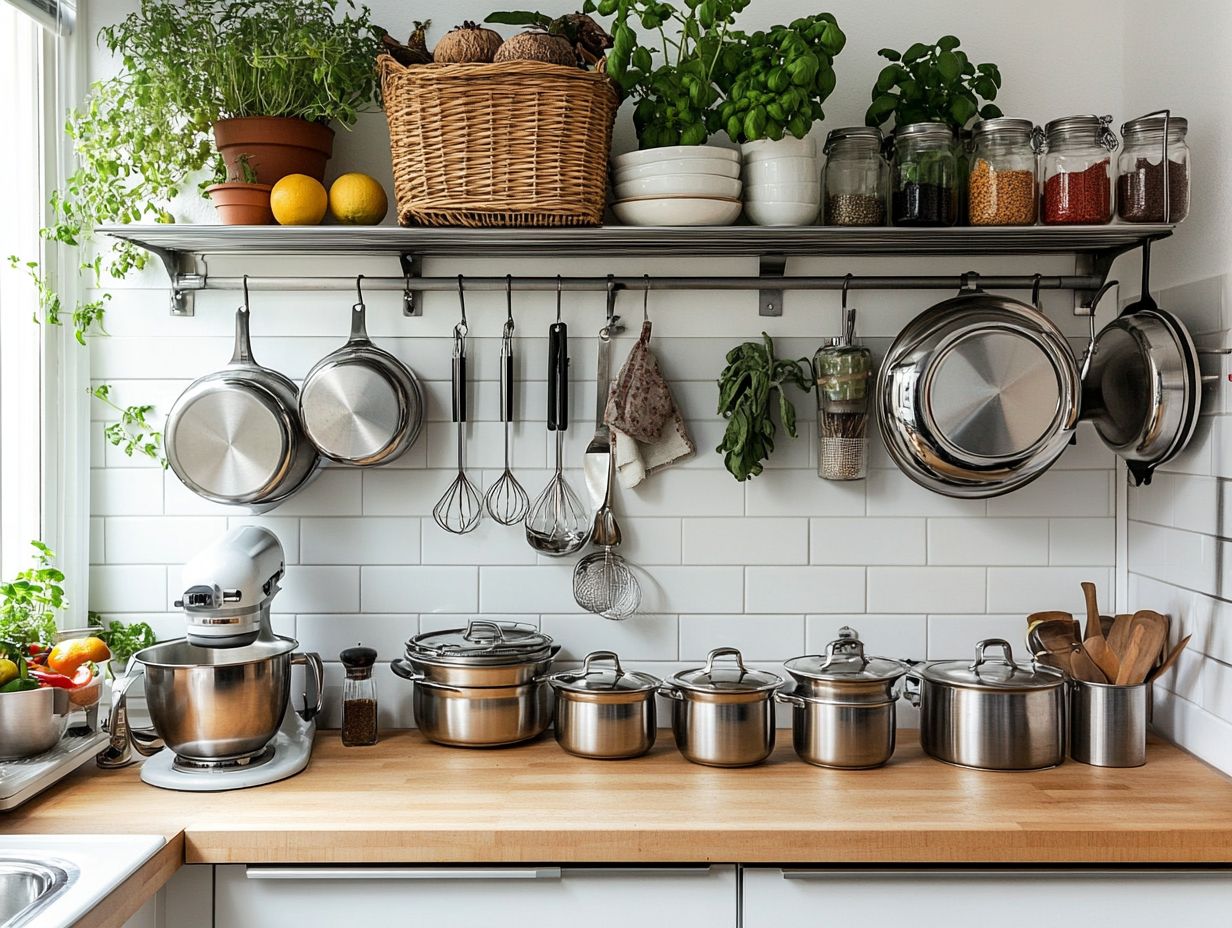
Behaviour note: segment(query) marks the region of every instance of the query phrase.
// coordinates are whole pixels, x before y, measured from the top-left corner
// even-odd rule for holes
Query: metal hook
[[[961,274],[960,279],[960,284],[959,293],[960,295],[968,290],[969,281],[973,278],[975,282],[973,287],[971,287],[971,291],[980,291],[979,279],[980,277],[979,273],[974,271],[968,271]]]
[[[648,321],[648,295],[650,288],[650,278],[648,274],[644,274],[643,305],[643,321],[644,323]]]
[[[1096,312],[1099,303],[1108,291],[1119,284],[1119,280],[1108,280],[1098,290],[1087,305],[1088,315],[1088,344],[1080,363],[1080,380],[1085,380],[1096,351]]]
[[[249,302],[248,279],[248,275],[244,274],[242,279],[243,289],[243,308],[245,312],[249,312]]]
[[[561,321],[562,280],[561,276],[557,274],[556,281],[556,322],[560,323]]]
[[[459,351],[464,351],[460,345],[468,330],[468,325],[466,315],[465,299],[464,294],[463,275],[459,274],[457,277],[460,308],[460,322],[454,327],[455,345],[455,356],[460,356]]]
[[[848,290],[854,275],[849,273],[845,275],[841,293],[841,307],[843,310],[847,310]]]
[[[364,307],[364,301],[363,299],[361,283],[364,277],[364,274],[359,274],[356,279],[357,301],[356,307],[360,308]]]
[[[506,279],[507,313],[507,318],[504,325],[503,336],[507,339],[512,337],[515,327],[512,312],[512,276],[507,274]]]

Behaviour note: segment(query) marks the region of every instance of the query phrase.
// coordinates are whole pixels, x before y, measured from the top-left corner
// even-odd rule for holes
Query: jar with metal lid
[[[794,693],[776,693],[776,700],[793,705],[793,745],[799,757],[808,763],[820,766],[859,769],[881,766],[889,760],[895,748],[897,683],[910,669],[906,662],[867,655],[855,629],[842,627],[838,638],[828,644],[824,655],[806,655],[786,661],[785,668],[797,683]]]
[[[358,646],[342,650],[339,658],[345,670],[342,694],[342,722],[340,732],[341,740],[344,746],[364,746],[376,744],[378,739],[378,708],[375,684],[372,678],[372,669],[377,657],[376,649]]]
[[[566,751],[577,756],[599,759],[623,759],[637,757],[653,748],[657,735],[656,696],[662,681],[652,675],[623,670],[616,652],[596,651],[587,655],[580,670],[559,671],[548,678],[556,697],[554,732],[557,743]]]
[[[944,762],[974,768],[1002,770],[1027,770],[1055,766],[1063,762],[1065,746],[1065,677],[1060,671],[1036,663],[1024,664],[1014,662],[1009,643],[1002,639],[989,639],[978,642],[974,661],[956,660],[930,662],[913,669],[906,677],[908,684],[916,684],[919,690],[907,689],[907,698],[921,709],[920,738],[924,752]],[[999,648],[1002,656],[993,659],[986,652]]]
[[[1122,127],[1123,148],[1119,156],[1117,193],[1118,215],[1123,221],[1144,223],[1179,222],[1188,216],[1190,197],[1190,152],[1186,141],[1187,119],[1160,112],[1126,122]],[[1165,144],[1165,121],[1167,128]]]
[[[968,221],[972,226],[995,225],[1033,225],[1037,215],[1037,190],[1036,169],[1037,153],[1042,146],[1043,134],[1030,120],[1004,117],[982,120],[973,127],[968,182]]]
[[[1111,116],[1078,115],[1050,121],[1045,128],[1045,153],[1042,171],[1042,221],[1046,224],[1106,224],[1112,219],[1113,174],[1111,153],[1118,147],[1118,141],[1110,126]]]
[[[898,226],[929,227],[954,225],[957,217],[958,162],[953,132],[949,126],[941,123],[913,123],[896,130],[892,201],[892,222]]]
[[[816,351],[811,362],[816,386],[818,415],[818,475],[824,479],[851,480],[865,478],[867,463],[867,431],[869,383],[873,372],[872,351],[854,341],[856,309],[847,305],[846,287],[843,293],[844,333]]]
[[[771,672],[747,669],[738,649],[725,647],[711,650],[704,666],[675,673],[661,688],[662,694],[673,699],[673,732],[680,753],[691,762],[710,766],[729,767],[750,766],[763,762],[773,750],[775,738],[773,694],[784,683],[782,678]],[[735,663],[717,663],[722,658],[733,658]]]
[[[823,172],[824,223],[835,226],[882,226],[885,222],[889,167],[882,153],[883,137],[880,129],[873,127],[849,127],[829,131],[823,150],[827,158]]]

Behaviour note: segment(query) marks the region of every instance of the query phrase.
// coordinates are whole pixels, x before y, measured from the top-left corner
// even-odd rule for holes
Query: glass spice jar
[[[824,223],[835,226],[880,226],[885,224],[889,166],[882,154],[883,136],[879,128],[872,127],[851,127],[832,130],[828,134],[823,151],[827,158],[823,171]]]
[[[1122,127],[1123,148],[1118,161],[1117,206],[1119,218],[1129,222],[1180,222],[1188,216],[1190,199],[1190,152],[1186,141],[1187,119],[1168,116],[1166,177],[1165,181],[1164,140],[1164,115],[1152,114],[1125,123]],[[1168,192],[1165,220],[1164,189]]]
[[[340,655],[346,674],[343,684],[341,740],[344,746],[363,746],[376,744],[378,739],[378,708],[375,685],[372,679],[372,669],[378,653],[372,648],[358,646],[343,650]]]
[[[968,221],[972,226],[995,225],[1034,225],[1037,214],[1037,193],[1036,166],[1037,154],[1042,144],[1042,133],[1030,120],[1004,117],[999,117],[978,122],[972,129],[972,147],[968,180]]]
[[[894,225],[920,227],[947,226],[955,224],[957,213],[957,157],[953,133],[949,126],[941,123],[914,123],[895,130],[895,154],[893,172],[892,217]]]
[[[1112,218],[1113,176],[1111,154],[1119,145],[1116,136],[1109,127],[1111,116],[1080,115],[1053,120],[1045,127],[1046,147],[1043,168],[1042,220],[1046,224],[1107,224]]]

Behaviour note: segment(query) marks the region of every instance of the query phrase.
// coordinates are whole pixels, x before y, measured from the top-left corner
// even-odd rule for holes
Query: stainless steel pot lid
[[[528,625],[473,620],[466,627],[428,632],[416,636],[408,642],[406,650],[408,658],[428,658],[451,664],[497,664],[536,659],[549,653],[553,638]]]
[[[234,648],[204,647],[192,644],[185,639],[177,639],[159,643],[136,652],[135,659],[144,665],[167,667],[218,666],[233,666],[258,662],[288,654],[298,649],[299,645],[295,639],[277,636],[261,638],[248,645]]]
[[[710,652],[704,667],[684,670],[673,675],[669,682],[678,688],[703,693],[754,693],[777,689],[785,681],[777,675],[769,672],[747,669],[738,649],[725,647],[715,649]],[[716,664],[717,660],[724,657],[734,658],[734,664]]]
[[[549,677],[550,685],[560,690],[590,694],[647,692],[656,691],[661,684],[659,679],[649,674],[624,670],[621,666],[617,654],[610,651],[595,651],[586,655],[581,669],[557,672]],[[599,661],[610,662],[610,666],[595,666]]]
[[[886,658],[865,656],[863,643],[854,629],[845,626],[839,630],[839,637],[828,644],[824,655],[807,655],[794,658],[785,663],[785,668],[794,678],[844,682],[872,682],[893,680],[907,673],[910,668],[905,662]]]
[[[977,643],[975,660],[969,662],[960,660],[929,662],[918,669],[919,676],[930,682],[968,689],[1029,691],[1055,688],[1065,682],[1062,672],[1040,665],[1014,663],[1010,643],[1002,639],[987,639]],[[1001,657],[991,659],[986,652],[994,648],[1001,648]]]

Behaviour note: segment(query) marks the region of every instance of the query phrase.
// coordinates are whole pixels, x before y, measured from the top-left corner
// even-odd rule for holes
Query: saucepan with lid
[[[1060,671],[1041,665],[1014,662],[1009,642],[1002,639],[987,639],[977,643],[974,661],[952,660],[928,662],[907,673],[907,699],[921,709],[920,738],[924,751],[938,760],[961,766],[997,770],[1028,770],[1057,766],[1065,757],[1065,677]],[[1000,649],[999,658],[988,654]]]
[[[661,681],[652,675],[623,670],[616,652],[597,651],[587,654],[580,670],[559,671],[548,678],[555,693],[555,739],[565,751],[578,756],[600,759],[622,759],[640,756],[653,748],[657,734],[656,697]]]
[[[783,682],[782,678],[770,672],[747,669],[739,650],[729,647],[712,649],[704,666],[675,673],[659,691],[673,700],[673,731],[678,748],[686,759],[699,764],[722,767],[750,766],[763,762],[773,750],[775,739],[773,695]],[[722,658],[733,659],[719,664]]]
[[[801,759],[817,766],[861,769],[880,766],[890,759],[895,747],[897,689],[899,680],[911,669],[905,662],[886,658],[866,656],[863,645],[854,629],[845,627],[839,630],[839,637],[828,644],[824,655],[801,656],[786,662],[785,667],[798,684],[792,693],[778,692],[775,699],[793,706],[793,745]]]

